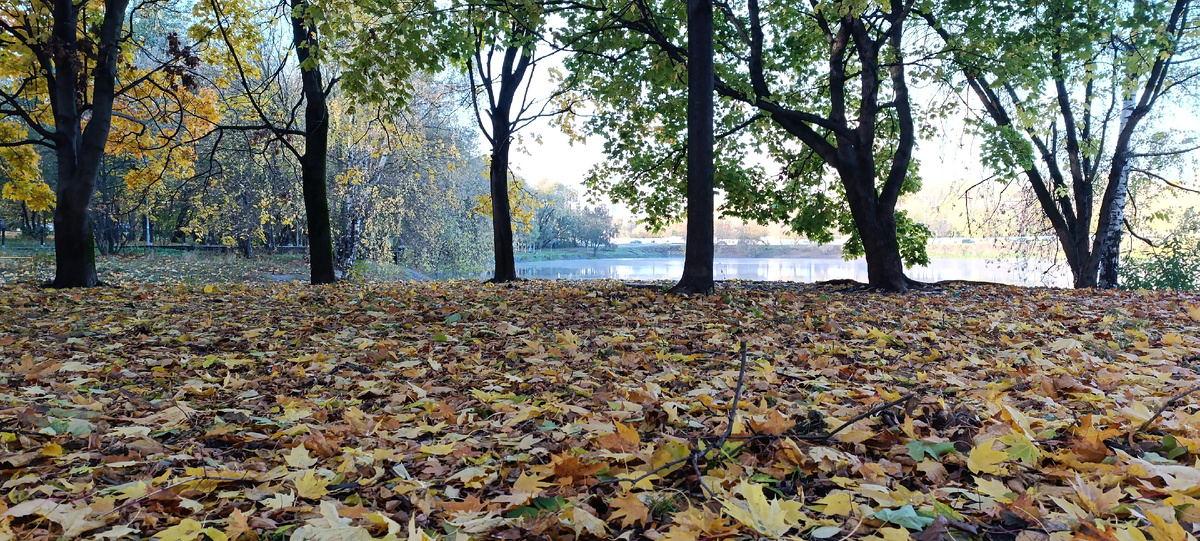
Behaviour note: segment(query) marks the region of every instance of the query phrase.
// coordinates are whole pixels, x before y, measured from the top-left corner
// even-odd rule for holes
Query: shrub
[[[1171,236],[1161,246],[1141,257],[1132,257],[1122,263],[1118,270],[1119,280],[1119,288],[1128,290],[1139,289],[1157,289],[1196,290],[1200,281],[1200,241],[1197,236],[1179,237]]]

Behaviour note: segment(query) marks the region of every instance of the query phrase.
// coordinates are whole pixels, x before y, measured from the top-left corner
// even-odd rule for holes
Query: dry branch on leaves
[[[956,285],[902,296],[840,290],[830,286],[721,284],[715,295],[681,297],[612,282],[529,282],[502,286],[457,282],[316,286],[289,285],[129,285],[85,291],[49,291],[23,285],[0,287],[0,487],[0,538],[145,539],[700,539],[804,538],[809,539],[1192,539],[1200,519],[1200,410],[1190,391],[1200,384],[1200,297],[1185,293],[1134,293]]]

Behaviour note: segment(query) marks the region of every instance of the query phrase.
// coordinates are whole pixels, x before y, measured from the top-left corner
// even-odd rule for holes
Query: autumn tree
[[[330,102],[337,114],[333,117],[330,162],[336,173],[330,192],[339,264],[347,271],[354,263],[365,260],[390,261],[397,259],[424,272],[475,270],[486,257],[476,251],[483,247],[475,240],[487,231],[483,217],[472,211],[487,189],[478,181],[484,169],[483,162],[474,156],[475,129],[458,119],[467,116],[465,108],[467,86],[460,76],[440,77],[421,75],[411,83],[412,93],[403,112],[386,123],[381,119],[363,123],[362,113],[348,114],[343,110],[350,101],[339,98]],[[392,252],[403,245],[402,253]]]
[[[328,197],[327,178],[329,115],[327,100],[338,79],[335,75],[328,82],[323,74],[322,32],[331,28],[325,24],[323,6],[304,0],[290,0],[285,4],[254,6],[238,2],[207,0],[196,5],[196,14],[202,19],[192,29],[193,36],[211,32],[216,34],[224,45],[223,62],[231,73],[227,76],[241,91],[253,115],[251,121],[219,126],[221,130],[259,131],[270,134],[270,139],[295,157],[300,165],[311,264],[310,282],[315,285],[336,282],[335,263]],[[291,29],[290,52],[294,52],[299,74],[303,113],[297,113],[298,107],[275,109],[267,107],[266,101],[279,98],[268,94],[276,89],[273,78],[290,76],[288,60],[280,60],[265,77],[248,62],[247,56],[261,38],[258,29],[259,25],[269,28],[281,20]],[[253,84],[254,79],[266,79]]]
[[[905,291],[911,283],[904,274],[904,264],[925,263],[924,241],[930,232],[895,209],[900,194],[917,189],[912,152],[917,133],[908,91],[904,35],[914,2],[894,0],[880,4],[826,3],[761,5],[757,0],[748,0],[743,7],[717,2],[715,89],[719,96],[714,184],[726,194],[722,213],[763,222],[786,222],[796,231],[822,242],[833,241],[833,230],[848,235],[847,255],[866,254],[870,285],[891,291]],[[602,109],[588,124],[589,132],[604,138],[612,161],[595,169],[589,184],[652,215],[652,224],[677,215],[682,162],[690,151],[684,143],[683,86],[691,51],[682,45],[680,31],[674,24],[685,7],[678,1],[600,2],[572,12],[569,28],[583,29],[566,35],[580,52],[567,62]],[[746,159],[756,152],[773,158],[780,173],[770,176]]]
[[[564,110],[550,110],[556,96],[538,96],[531,93],[530,87],[540,60],[538,46],[545,38],[547,16],[542,5],[536,2],[486,1],[481,2],[462,2],[455,19],[466,33],[464,48],[460,50],[458,64],[466,69],[472,88],[472,102],[479,128],[490,146],[489,159],[489,196],[491,209],[487,213],[492,219],[494,243],[494,270],[491,282],[504,282],[518,280],[515,268],[513,228],[513,200],[522,198],[511,191],[520,189],[509,184],[513,175],[510,169],[511,152],[518,132],[539,118],[561,114]]]
[[[1190,149],[1178,144],[1172,148],[1137,151],[1138,138],[1150,116],[1200,75],[1194,60],[1198,36],[1192,0],[1112,2],[1068,0],[1039,4],[1002,1],[991,2],[946,2],[923,15],[946,44],[950,61],[948,77],[965,84],[981,116],[971,124],[984,136],[984,162],[1002,180],[1024,177],[1042,215],[1053,230],[1073,276],[1074,287],[1115,287],[1131,171],[1146,171],[1137,162]]]
[[[152,37],[138,30],[136,22],[163,6],[151,1],[130,12],[128,0],[38,1],[27,4],[9,1],[0,6],[0,35],[4,48],[0,94],[1,158],[10,179],[2,193],[39,209],[54,204],[55,248],[56,263],[53,287],[90,287],[98,284],[95,262],[95,240],[89,212],[101,163],[108,152],[129,151],[143,162],[126,180],[134,184],[150,181],[166,168],[188,163],[187,159],[169,152],[189,128],[189,119],[206,114],[191,109],[205,99],[197,93],[191,73],[198,60],[176,35]],[[52,152],[55,164],[53,196],[38,175],[38,155],[30,148],[37,145]],[[162,51],[153,51],[152,43],[159,43]]]

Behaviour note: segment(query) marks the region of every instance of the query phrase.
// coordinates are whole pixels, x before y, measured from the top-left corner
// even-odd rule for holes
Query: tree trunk
[[[905,274],[897,236],[894,204],[885,204],[879,201],[875,194],[873,175],[851,167],[839,170],[846,193],[848,203],[864,249],[868,273],[868,282],[871,287],[893,292],[906,292],[910,282]]]
[[[499,283],[519,280],[515,268],[515,257],[513,247],[513,236],[511,222],[511,212],[508,194],[508,176],[510,141],[511,137],[508,108],[498,107],[493,110],[493,144],[489,174],[492,205],[492,223],[493,227],[495,266],[492,282]]]
[[[326,174],[328,142],[328,113],[319,64],[301,70],[302,85],[305,98],[305,153],[301,160],[302,176],[302,187],[308,228],[311,271],[311,284],[316,285],[336,282],[335,265],[328,199]],[[292,0],[293,16],[292,20],[294,44],[298,60],[302,66],[309,62],[313,51],[318,45],[316,30],[307,26],[301,12],[307,4],[302,0]]]
[[[57,160],[57,201],[54,214],[56,273],[51,286],[58,288],[95,286],[99,284],[95,261],[95,240],[88,211],[111,125],[112,109],[116,91],[115,85],[118,44],[128,0],[106,0],[94,71],[90,117],[84,129],[76,85],[79,79],[78,8],[71,0],[54,0],[52,38],[56,45],[53,59],[55,70],[51,99],[55,120],[54,140]]]
[[[1120,252],[1124,219],[1124,209],[1128,193],[1128,177],[1132,162],[1126,158],[1120,171],[1113,195],[1113,200],[1108,210],[1109,218],[1106,230],[1097,234],[1105,236],[1102,252],[1097,254],[1099,261],[1099,277],[1097,285],[1103,288],[1117,288]],[[1127,97],[1124,102],[1120,122],[1120,133],[1125,131],[1135,106],[1135,102],[1131,97]]]
[[[868,282],[871,287],[893,292],[905,292],[909,285],[900,253],[893,211],[892,215],[886,219],[881,216],[868,225],[858,224],[859,232],[863,242],[868,271]]]
[[[92,287],[99,284],[95,260],[95,243],[88,209],[95,176],[88,177],[82,170],[73,175],[68,173],[68,178],[64,183],[62,165],[60,171],[56,206],[54,215],[56,272],[52,287],[59,288],[82,287]]]
[[[183,244],[186,240],[186,234],[183,229],[187,223],[191,208],[190,205],[184,205],[180,210],[177,216],[175,225],[173,229],[172,234],[168,242]]]
[[[713,266],[714,252],[714,215],[713,121],[714,87],[712,0],[688,0],[687,22],[688,28],[688,120],[686,209],[687,215],[685,257],[682,278],[670,291],[679,293],[710,293],[714,288]]]

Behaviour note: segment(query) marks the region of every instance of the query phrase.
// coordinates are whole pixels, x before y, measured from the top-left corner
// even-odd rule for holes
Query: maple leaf
[[[307,521],[304,525],[296,529],[290,538],[293,541],[374,541],[374,539],[366,528],[352,525],[351,519],[340,517],[336,506],[333,502],[325,500],[320,503],[320,515]]]
[[[544,475],[531,475],[526,472],[522,472],[516,481],[513,483],[510,494],[497,497],[492,501],[507,504],[511,506],[518,506],[525,505],[533,498],[541,494],[550,484],[541,481]]]
[[[996,440],[990,439],[973,447],[968,457],[968,468],[975,473],[1001,474],[1005,470],[998,464],[1010,458],[1006,452],[992,450],[993,444]]]
[[[778,435],[785,434],[793,428],[796,424],[795,420],[789,418],[782,415],[779,411],[773,409],[767,412],[765,418],[757,418],[753,417],[749,419],[749,424],[754,431],[759,434]]]
[[[600,446],[611,451],[622,453],[628,453],[636,451],[640,447],[641,441],[639,434],[631,426],[623,424],[619,422],[614,422],[616,432],[602,436],[596,440]]]
[[[741,499],[723,496],[719,498],[725,512],[739,522],[752,528],[760,534],[776,538],[781,537],[794,528],[802,527],[808,520],[803,511],[803,506],[800,502],[778,499],[768,501],[764,495],[762,486],[743,480],[732,492],[737,495],[742,495]]]
[[[161,531],[157,535],[158,541],[193,541],[199,538],[204,532],[204,526],[199,522],[192,519],[184,519],[178,524]]]
[[[635,493],[629,492],[619,498],[615,498],[609,502],[609,506],[613,509],[609,517],[609,521],[621,519],[621,527],[624,528],[637,524],[644,524],[649,517],[649,509],[641,499]]]
[[[571,527],[577,537],[581,535],[584,531],[596,536],[604,536],[607,532],[607,525],[601,520],[586,510],[581,507],[573,506],[562,511],[559,516],[560,520],[565,524]]]
[[[317,476],[314,470],[309,469],[304,471],[303,475],[293,481],[296,488],[296,495],[302,498],[318,500],[325,496],[329,492],[327,488],[329,481],[322,477]]]
[[[241,512],[241,510],[234,508],[227,520],[228,520],[224,533],[230,541],[237,541],[243,535],[251,531],[249,523],[249,517]]]
[[[410,518],[408,525],[408,536],[406,541],[437,541],[435,538],[431,537],[423,530],[416,526],[416,518],[415,515]]]
[[[1096,515],[1104,515],[1120,504],[1123,493],[1120,487],[1114,488],[1106,492],[1094,483],[1084,481],[1077,473],[1075,481],[1070,486],[1075,489],[1077,499],[1083,506],[1085,510]]]
[[[308,450],[304,445],[297,445],[291,449],[289,453],[285,456],[285,461],[290,467],[301,469],[310,469],[320,461],[318,459],[310,457]]]
[[[1194,541],[1195,538],[1188,534],[1179,523],[1173,520],[1169,522],[1155,511],[1146,512],[1146,519],[1152,524],[1146,530],[1152,537],[1156,541]]]
[[[568,486],[574,484],[581,484],[587,478],[604,468],[604,464],[599,463],[587,464],[582,463],[578,457],[564,453],[561,455],[556,455],[552,457],[552,470],[558,484],[564,486]]]
[[[106,522],[99,520],[91,520],[87,518],[94,513],[90,506],[76,507],[68,502],[60,502],[48,499],[36,499],[22,502],[6,510],[2,515],[8,517],[22,517],[32,514],[44,517],[58,524],[63,530],[63,536],[69,538],[76,537],[84,532],[104,526]]]
[[[1042,455],[1040,448],[1031,440],[1023,434],[1019,433],[1014,433],[999,438],[999,441],[1007,446],[1005,452],[1012,458],[1021,461],[1029,466],[1036,465],[1040,459]]]
[[[854,508],[852,495],[848,492],[844,491],[834,491],[813,503],[825,506],[818,511],[826,515],[843,516],[848,516],[853,512]]]

